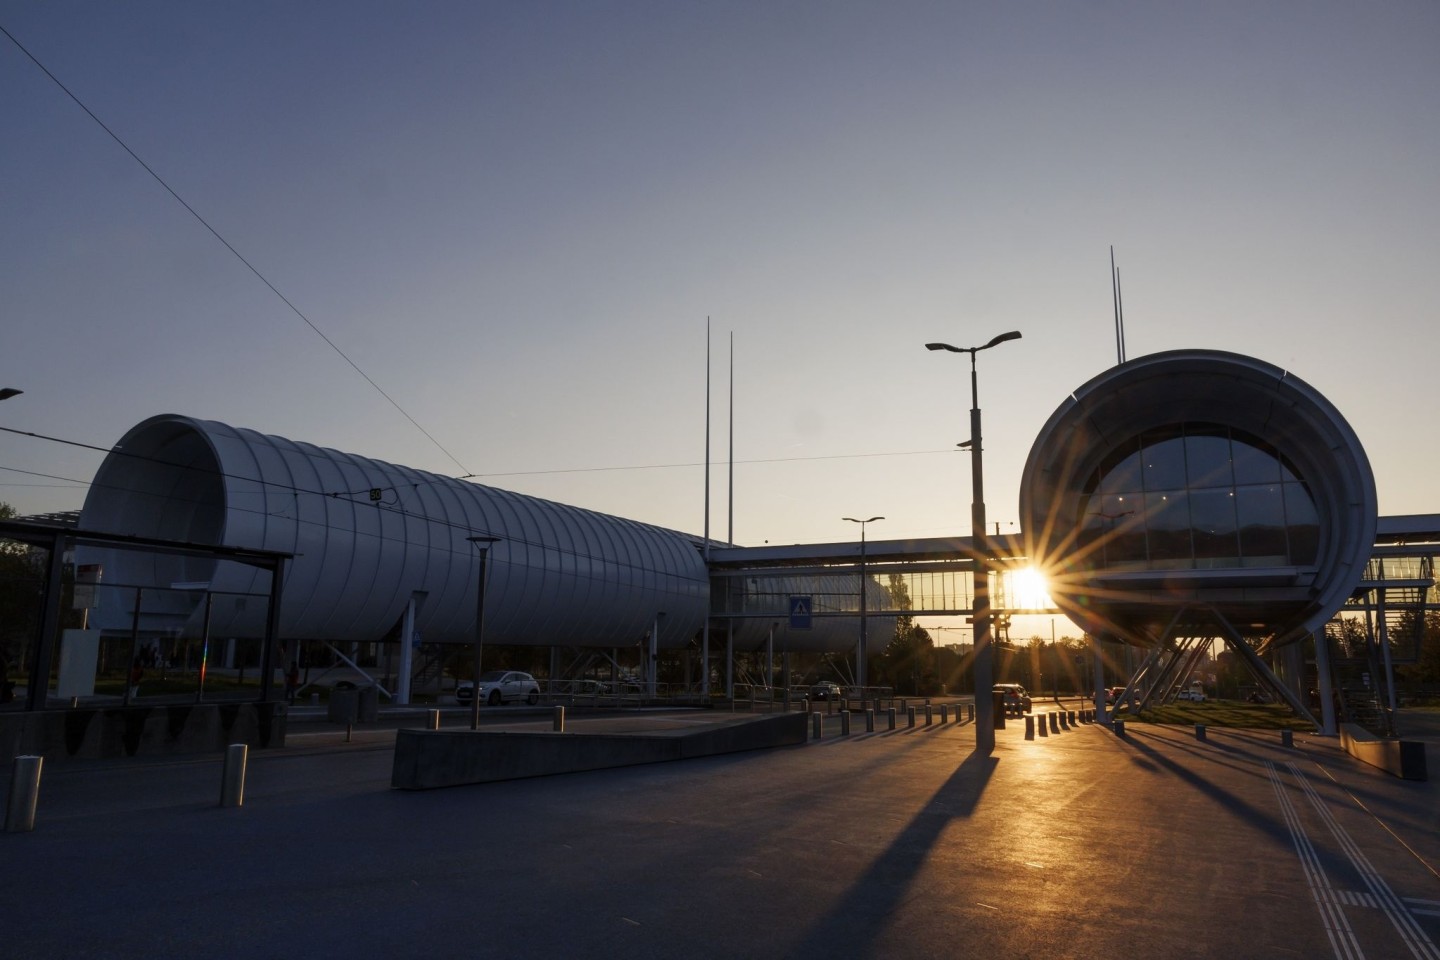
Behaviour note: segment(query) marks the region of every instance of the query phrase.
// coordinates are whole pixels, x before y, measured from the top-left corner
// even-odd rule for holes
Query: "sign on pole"
[[[810,629],[812,626],[813,596],[789,596],[789,627],[797,629]]]

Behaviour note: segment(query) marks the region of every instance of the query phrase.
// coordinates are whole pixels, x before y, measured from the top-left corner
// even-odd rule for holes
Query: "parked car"
[[[532,705],[538,703],[540,695],[540,686],[531,674],[517,671],[496,670],[483,673],[479,679],[479,690],[482,701],[492,706],[498,706],[504,703],[523,701]],[[474,685],[469,680],[456,685],[455,696],[456,702],[467,706],[472,703]]]
[[[1178,701],[1205,702],[1206,696],[1203,690],[1191,688],[1182,690],[1177,694],[1175,699]]]
[[[994,692],[1003,694],[1005,706],[1011,709],[1021,709],[1025,712],[1031,712],[1032,706],[1032,699],[1021,684],[1006,683],[1004,684],[995,684],[993,688]]]
[[[808,695],[811,700],[839,700],[842,696],[842,691],[839,685],[830,681],[822,681],[811,685]]]

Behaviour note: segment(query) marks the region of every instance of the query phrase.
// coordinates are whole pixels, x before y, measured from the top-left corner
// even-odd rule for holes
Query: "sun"
[[[1034,567],[1026,567],[1013,571],[1010,575],[1010,587],[1011,591],[1010,604],[1014,609],[1031,610],[1049,609],[1054,605],[1048,591],[1048,584],[1044,574]]]

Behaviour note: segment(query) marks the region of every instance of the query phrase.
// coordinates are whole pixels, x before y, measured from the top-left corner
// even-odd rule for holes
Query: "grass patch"
[[[1204,724],[1208,726],[1256,729],[1286,729],[1309,731],[1315,729],[1311,723],[1293,714],[1287,705],[1279,704],[1257,704],[1240,701],[1212,700],[1199,703],[1182,701],[1160,706],[1152,706],[1136,716],[1127,709],[1116,712],[1116,718],[1131,722],[1182,725]]]

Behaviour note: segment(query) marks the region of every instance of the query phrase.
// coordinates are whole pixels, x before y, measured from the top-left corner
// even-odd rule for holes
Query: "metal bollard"
[[[220,800],[220,807],[238,807],[244,804],[244,786],[248,753],[248,745],[241,743],[227,746],[223,767]]]
[[[949,706],[942,704],[940,708],[941,725],[945,725],[949,723]]]
[[[818,740],[823,738],[823,733],[824,715],[818,712],[812,713],[812,738]]]
[[[1283,747],[1289,748],[1293,746],[1293,730],[1286,729],[1281,731],[1281,743]]]
[[[1035,719],[1032,715],[1025,718],[1026,727],[1025,732],[1025,740],[1033,740],[1035,737]]]
[[[1062,730],[1069,730],[1072,724],[1073,714],[1069,714],[1065,711],[1059,711],[1059,722]]]
[[[562,705],[556,705],[553,709],[553,719],[552,724],[554,732],[564,732],[565,728],[565,707]]]
[[[432,730],[439,730],[441,713],[439,709],[432,709],[427,712],[427,729]]]
[[[916,712],[914,707],[907,707],[906,710],[908,727],[914,728],[916,724]]]
[[[1047,714],[1041,714],[1036,717],[1037,720],[1038,732],[1041,737],[1048,737],[1049,733],[1048,729]]]
[[[1076,725],[1076,712],[1072,710],[1067,712],[1068,717],[1069,725],[1072,726]]]
[[[44,757],[32,755],[15,756],[12,766],[12,777],[5,824],[5,832],[26,832],[34,829],[40,779]]]
[[[875,728],[875,712],[873,708],[867,708],[865,711],[865,715],[866,733],[873,733]]]
[[[1206,741],[1206,728],[1204,724],[1197,723],[1195,726],[1195,739],[1199,741]]]
[[[1058,712],[1052,712],[1048,714],[1048,725],[1051,732],[1058,733],[1059,731]]]
[[[1123,737],[1125,736],[1125,721],[1120,719],[1115,719],[1113,722],[1114,733],[1118,736]]]
[[[896,708],[892,705],[888,710],[888,728],[892,731],[896,729]]]
[[[967,705],[968,722],[974,722],[975,718],[975,707],[973,703]]]
[[[840,710],[841,728],[841,732],[842,736],[850,736],[850,725],[851,713],[848,709]]]
[[[927,701],[924,707],[925,724],[927,727],[932,725],[932,705]]]

